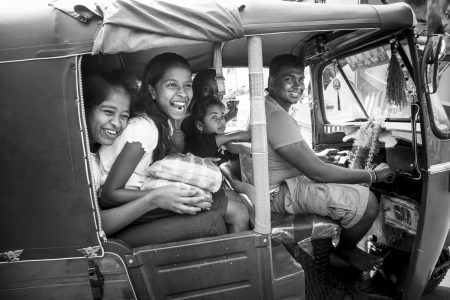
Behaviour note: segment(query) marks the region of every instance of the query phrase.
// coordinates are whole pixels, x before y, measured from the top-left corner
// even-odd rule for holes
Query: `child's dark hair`
[[[193,86],[192,84],[193,94],[193,102],[201,98],[202,98],[202,93],[201,88],[204,83],[205,82],[211,80],[216,80],[216,71],[213,69],[203,69],[197,73],[193,80]]]
[[[153,120],[158,130],[158,142],[157,146],[153,152],[153,161],[159,160],[166,156],[170,151],[172,142],[170,138],[170,128],[168,122],[169,117],[159,106],[155,100],[151,95],[149,89],[149,85],[154,87],[163,76],[167,70],[173,67],[183,67],[191,71],[191,67],[188,61],[183,57],[177,54],[167,52],[158,55],[151,60],[146,66],[143,74],[141,87],[139,93],[139,99],[135,106],[135,111],[138,113],[145,113]]]
[[[192,118],[194,122],[199,121],[203,123],[203,120],[206,114],[209,107],[214,105],[221,106],[225,108],[224,104],[216,97],[212,95],[210,96],[202,97],[195,102],[193,106]]]

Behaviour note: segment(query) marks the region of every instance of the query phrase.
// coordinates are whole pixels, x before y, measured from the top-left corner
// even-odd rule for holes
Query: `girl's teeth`
[[[112,130],[106,130],[107,133],[115,135],[117,132]]]
[[[184,102],[174,102],[173,101],[172,106],[175,108],[181,111],[182,109],[183,111],[186,105]]]

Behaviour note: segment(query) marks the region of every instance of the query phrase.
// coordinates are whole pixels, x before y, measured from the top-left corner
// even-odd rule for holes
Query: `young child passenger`
[[[205,158],[217,158],[219,166],[225,164],[236,174],[231,161],[240,159],[237,154],[233,154],[223,149],[223,146],[231,142],[250,141],[250,131],[238,131],[230,133],[225,133],[226,126],[225,113],[225,106],[217,97],[210,95],[197,100],[193,106],[192,119],[194,123],[194,127],[195,134],[187,136],[186,141],[185,152],[189,152],[197,156]],[[227,208],[227,214],[232,215],[237,215],[247,211],[247,208],[240,212],[242,204],[239,200],[231,198]],[[249,195],[252,195],[251,187],[237,180],[233,180],[233,188],[238,192],[247,194],[252,199]]]
[[[229,133],[225,133],[226,126],[225,113],[225,106],[219,99],[214,96],[208,96],[197,100],[193,107],[192,119],[193,119],[196,134],[189,136],[186,141],[185,152],[190,152],[195,155],[202,157],[213,157],[220,158],[218,165],[236,157],[222,148],[225,144],[232,142],[242,142],[250,141],[250,131],[238,131]]]

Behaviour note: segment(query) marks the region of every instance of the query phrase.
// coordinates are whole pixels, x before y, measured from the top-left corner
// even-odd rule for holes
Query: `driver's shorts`
[[[319,183],[312,181],[305,176],[301,175],[293,178],[287,179],[281,184],[277,195],[274,196],[271,205],[271,211],[283,214],[315,214],[323,216],[328,216],[337,221],[345,228],[350,228],[357,224],[361,219],[366,209],[369,197],[369,188],[363,185],[351,184],[323,183]]]

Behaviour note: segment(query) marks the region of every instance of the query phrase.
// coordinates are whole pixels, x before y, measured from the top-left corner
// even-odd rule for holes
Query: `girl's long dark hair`
[[[156,56],[146,65],[142,79],[142,83],[139,92],[139,98],[134,107],[134,111],[139,114],[146,114],[153,120],[158,130],[158,142],[157,146],[153,152],[153,161],[159,160],[166,156],[170,151],[172,142],[170,136],[169,117],[159,106],[150,93],[149,86],[155,87],[157,83],[161,80],[167,70],[173,67],[183,67],[191,71],[191,67],[188,61],[183,57],[177,54],[167,52]]]

